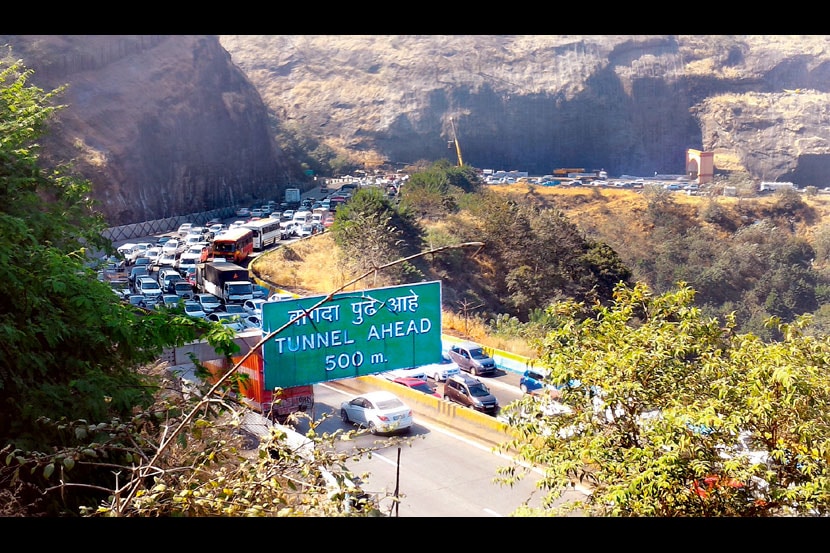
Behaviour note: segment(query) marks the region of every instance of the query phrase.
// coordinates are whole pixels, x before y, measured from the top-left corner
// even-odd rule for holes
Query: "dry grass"
[[[330,234],[324,233],[271,250],[261,255],[250,266],[255,275],[275,288],[283,289],[301,295],[323,295],[333,292],[358,275],[346,274],[339,260],[339,252]],[[530,187],[523,184],[487,187],[502,193],[523,195],[530,193],[555,200],[557,206],[564,211],[573,222],[583,228],[601,224],[615,224],[624,230],[625,237],[636,245],[638,240],[648,240],[649,228],[643,224],[642,214],[646,207],[646,198],[635,190],[552,187]],[[536,353],[522,339],[507,340],[489,335],[486,327],[481,321],[469,318],[445,309],[442,314],[442,325],[444,333],[477,342],[495,348],[531,357]],[[817,219],[813,225],[797,229],[810,243],[816,228],[830,218],[830,193],[805,198],[805,202],[816,210]],[[678,205],[698,206],[710,200],[706,197],[675,194],[674,199]],[[773,202],[772,195],[756,198],[740,198],[718,197],[717,201],[729,205],[745,202]],[[354,290],[374,287],[368,277],[347,289]],[[445,222],[437,220],[434,225],[441,227]]]

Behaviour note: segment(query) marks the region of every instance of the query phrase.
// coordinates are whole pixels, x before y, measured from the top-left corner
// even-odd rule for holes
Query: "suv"
[[[472,373],[473,376],[494,374],[496,371],[496,365],[494,359],[485,353],[481,346],[472,342],[465,342],[452,345],[448,352],[451,359],[459,366],[460,370]]]
[[[497,415],[499,408],[498,400],[489,390],[486,385],[476,378],[468,375],[458,374],[449,377],[445,382],[443,394],[443,399],[451,401],[489,415]]]
[[[158,277],[158,281],[162,289],[163,293],[171,294],[175,294],[174,286],[177,281],[182,281],[183,279],[182,275],[175,269],[171,268],[162,268],[159,272]]]
[[[137,279],[136,285],[137,293],[145,296],[145,303],[149,306],[155,305],[157,303],[161,300],[163,293],[159,283],[151,277],[147,276],[142,276]]]

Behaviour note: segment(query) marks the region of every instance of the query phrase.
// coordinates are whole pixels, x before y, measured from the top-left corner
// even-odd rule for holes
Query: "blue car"
[[[526,369],[520,379],[520,388],[524,394],[538,394],[545,390],[557,391],[562,389],[564,385],[556,385],[545,382],[545,375],[542,369]],[[579,387],[580,383],[577,379],[568,383],[573,388]]]

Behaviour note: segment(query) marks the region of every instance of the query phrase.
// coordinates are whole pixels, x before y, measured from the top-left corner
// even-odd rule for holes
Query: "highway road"
[[[491,445],[454,431],[449,427],[419,417],[416,410],[414,417],[415,423],[409,435],[400,436],[400,445],[383,448],[360,460],[349,464],[349,469],[355,474],[369,473],[369,477],[363,481],[364,490],[380,498],[380,508],[386,515],[404,517],[506,517],[524,504],[539,507],[543,493],[535,488],[542,472],[537,469],[530,472],[527,477],[512,486],[497,483],[498,468],[511,465],[514,461],[508,456],[496,453]],[[353,396],[327,383],[315,384],[315,406],[313,415],[316,420],[329,415],[317,429],[318,433],[352,430],[353,426],[344,424],[338,416],[340,403]],[[346,451],[385,443],[385,438],[366,434],[351,442],[339,443],[338,450]],[[583,498],[584,492],[569,489],[556,503]],[[399,501],[397,507],[393,498],[397,489]]]

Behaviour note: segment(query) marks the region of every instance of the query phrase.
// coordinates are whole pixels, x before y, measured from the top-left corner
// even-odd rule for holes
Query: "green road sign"
[[[262,307],[263,334],[267,335],[292,321],[287,327],[263,345],[264,377],[266,389],[282,388],[366,375],[394,369],[414,367],[441,361],[441,288],[439,281],[335,294],[330,301],[313,308],[327,296],[307,297],[275,302],[265,302]]]

